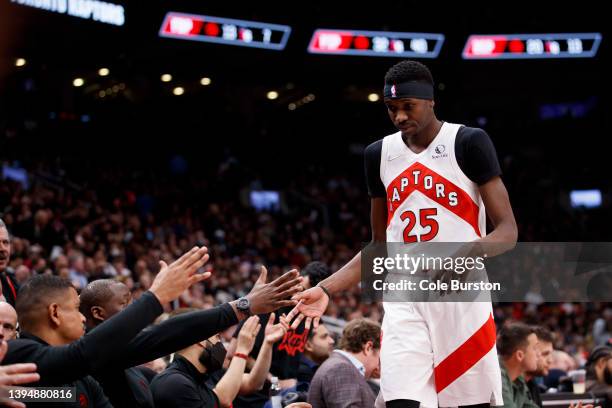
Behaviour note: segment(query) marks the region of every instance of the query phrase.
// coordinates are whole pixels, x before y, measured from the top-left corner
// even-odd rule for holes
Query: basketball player
[[[403,61],[393,66],[385,75],[384,100],[390,119],[399,131],[368,146],[365,151],[365,166],[371,205],[371,220],[374,242],[473,242],[485,244],[504,244],[506,248],[512,248],[517,240],[517,228],[507,191],[500,177],[501,171],[493,144],[485,131],[438,120],[434,112],[434,81],[428,68],[419,62]],[[501,377],[495,346],[495,329],[490,302],[384,302],[385,315],[383,321],[381,356],[381,393],[388,408],[445,407],[502,405]],[[351,287],[360,281],[361,255],[357,254],[350,262],[315,287],[293,297],[301,301],[291,314],[298,324],[305,318],[307,326],[311,320],[316,325],[326,308],[331,294]],[[486,213],[495,229],[486,236]],[[482,245],[473,245],[474,251],[482,250]],[[470,257],[484,254],[472,252]]]

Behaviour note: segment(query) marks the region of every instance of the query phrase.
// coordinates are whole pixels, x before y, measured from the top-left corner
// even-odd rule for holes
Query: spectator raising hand
[[[237,343],[236,352],[241,354],[248,355],[252,349],[254,345],[257,334],[261,328],[261,325],[258,316],[250,316],[246,321],[238,337]]]
[[[264,338],[265,342],[271,345],[281,340],[289,328],[289,323],[285,315],[280,316],[278,324],[274,324],[275,320],[275,313],[271,313],[265,328],[264,334]]]
[[[197,271],[209,260],[208,249],[205,247],[193,247],[190,251],[181,256],[180,258],[168,265],[163,261],[159,262],[161,268],[151,286],[150,291],[154,293],[162,305],[171,301],[179,297],[181,293],[197,282],[200,282],[210,277],[211,273],[198,274]]]
[[[250,302],[250,312],[254,314],[263,314],[284,307],[297,305],[297,301],[288,299],[305,289],[303,283],[303,279],[295,269],[288,271],[278,278],[267,284],[267,271],[266,267],[262,266],[260,275],[254,286],[246,297]]]

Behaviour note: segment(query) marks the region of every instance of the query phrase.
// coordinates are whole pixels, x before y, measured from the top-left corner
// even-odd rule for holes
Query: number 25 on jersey
[[[437,208],[424,208],[417,211],[420,226],[423,228],[429,227],[429,231],[423,234],[410,234],[416,225],[417,219],[417,215],[413,210],[408,210],[401,213],[400,218],[403,221],[409,221],[403,231],[403,237],[404,243],[409,243],[430,241],[438,234],[439,228],[438,222],[434,217],[437,213]]]

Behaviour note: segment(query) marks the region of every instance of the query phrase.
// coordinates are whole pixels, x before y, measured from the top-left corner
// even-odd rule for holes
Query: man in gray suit
[[[335,350],[331,355],[319,368],[314,376],[310,387],[308,401],[315,408],[373,408],[376,397],[366,381],[379,366],[380,343],[381,331],[379,323],[366,319],[355,319],[345,326],[340,344],[340,350]]]

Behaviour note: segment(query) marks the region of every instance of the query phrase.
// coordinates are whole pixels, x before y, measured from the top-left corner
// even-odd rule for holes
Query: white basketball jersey
[[[400,301],[386,301],[382,300],[385,311],[382,327],[383,335],[381,351],[381,392],[384,400],[409,399],[421,402],[422,407],[451,407],[487,403],[503,405],[501,377],[495,345],[495,326],[490,302]],[[400,132],[385,137],[382,144],[380,174],[387,196],[387,242],[471,242],[486,235],[486,213],[478,188],[461,170],[455,157],[455,140],[461,125],[443,123],[439,133],[425,150],[418,154],[410,150],[403,141]],[[390,251],[397,250],[392,245]]]
[[[400,132],[387,136],[383,139],[380,166],[380,176],[387,192],[387,242],[470,242],[482,237],[486,234],[486,218],[485,209],[477,185],[468,178],[459,167],[455,154],[455,139],[461,125],[448,123],[443,123],[439,133],[425,150],[418,154],[410,150],[403,141]]]

